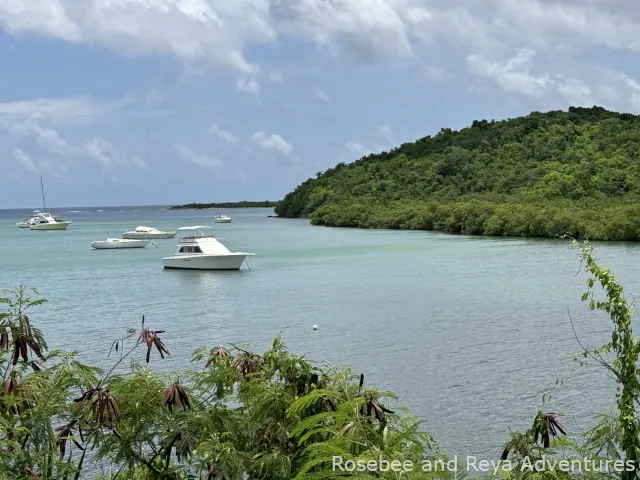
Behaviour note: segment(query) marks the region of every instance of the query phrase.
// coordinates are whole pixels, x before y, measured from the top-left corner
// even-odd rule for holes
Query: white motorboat
[[[217,215],[214,220],[214,223],[229,223],[233,220],[232,218],[227,216],[228,215]]]
[[[149,239],[139,239],[135,240],[131,239],[107,238],[106,240],[100,241],[95,241],[91,243],[91,247],[97,249],[112,249],[135,248],[145,248],[150,241]]]
[[[239,270],[247,257],[255,254],[240,252],[231,252],[213,236],[211,227],[204,226],[179,227],[180,239],[173,256],[162,258],[165,269],[221,270]]]
[[[17,224],[19,227],[23,227],[24,223],[28,223],[28,227],[32,230],[66,230],[71,223],[70,221],[67,221],[58,216],[54,216],[50,212],[46,212],[46,206],[42,176],[41,179],[41,185],[43,204],[43,210],[38,210],[34,211],[34,216],[29,219]]]
[[[51,213],[41,212],[32,217],[29,221],[30,223],[29,228],[32,230],[66,230],[71,222],[64,220],[60,217],[51,215]]]
[[[139,226],[135,230],[129,231],[122,234],[122,239],[161,239],[174,238],[176,235],[176,231],[167,232],[159,230],[153,227]]]

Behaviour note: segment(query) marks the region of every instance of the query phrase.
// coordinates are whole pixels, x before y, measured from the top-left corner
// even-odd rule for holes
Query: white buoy
[[[318,328],[318,326],[314,324],[312,327],[313,330],[317,330]]]

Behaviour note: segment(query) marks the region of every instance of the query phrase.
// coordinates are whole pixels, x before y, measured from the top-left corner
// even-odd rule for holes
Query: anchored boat
[[[112,249],[135,248],[142,248],[146,247],[150,240],[146,239],[140,239],[136,240],[128,239],[110,238],[105,239],[107,240],[100,241],[96,241],[92,242],[91,247],[95,249]]]
[[[164,268],[171,269],[216,270],[239,270],[248,256],[253,256],[253,253],[231,252],[213,236],[211,227],[204,226],[179,227],[180,240],[173,256],[162,258]]]

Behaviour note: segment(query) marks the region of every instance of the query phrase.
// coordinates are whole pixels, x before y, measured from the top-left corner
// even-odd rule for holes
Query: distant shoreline
[[[273,208],[280,202],[274,201],[243,201],[241,202],[232,202],[210,203],[193,203],[181,205],[174,205],[169,207],[169,210],[198,210],[203,209],[226,208]]]

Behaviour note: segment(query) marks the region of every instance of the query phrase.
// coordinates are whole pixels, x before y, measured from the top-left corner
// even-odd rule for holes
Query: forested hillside
[[[596,240],[639,240],[640,233],[640,116],[611,112],[599,107],[587,108],[572,108],[567,111],[535,112],[523,117],[501,121],[474,121],[470,127],[457,131],[446,129],[412,143],[406,143],[390,151],[366,156],[350,164],[341,163],[299,186],[278,204],[275,212],[282,217],[309,217],[313,224],[352,227],[440,230],[450,232],[495,235],[553,236],[568,235]]]

